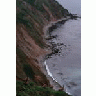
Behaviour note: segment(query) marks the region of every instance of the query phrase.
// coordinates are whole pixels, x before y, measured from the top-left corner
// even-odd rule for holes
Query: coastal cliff
[[[19,94],[20,93],[20,90],[18,89],[22,84],[29,84],[29,85],[26,86],[31,86],[34,83],[31,83],[29,84],[29,82],[34,82],[35,84],[34,84],[35,86],[41,86],[45,88],[45,87],[49,87],[52,88],[52,85],[50,83],[49,80],[46,78],[46,76],[41,69],[42,65],[40,61],[45,55],[48,54],[48,51],[46,50],[48,45],[47,45],[44,37],[45,36],[45,30],[44,29],[45,26],[47,26],[50,22],[56,22],[58,20],[63,18],[66,18],[66,16],[69,16],[69,13],[68,10],[63,8],[57,1],[54,0],[16,0],[16,80],[17,80],[17,88],[16,91],[17,91],[17,96],[35,96],[35,94],[34,95],[21,95]],[[68,95],[64,95],[65,93],[62,93],[63,95],[52,95],[52,96],[68,96]],[[45,95],[36,95],[36,96],[45,96]],[[46,96],[50,96],[50,95],[46,95]],[[20,82],[23,82],[23,83],[20,83]],[[47,88],[46,90],[48,90]]]

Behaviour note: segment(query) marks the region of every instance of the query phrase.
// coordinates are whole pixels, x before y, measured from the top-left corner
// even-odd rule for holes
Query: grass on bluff
[[[46,87],[44,87],[44,88],[40,86],[35,86],[37,85],[33,82],[28,83],[30,84],[24,84],[23,82],[17,81],[16,84],[17,85],[16,88],[16,96],[71,96],[62,91],[56,91],[50,88]]]

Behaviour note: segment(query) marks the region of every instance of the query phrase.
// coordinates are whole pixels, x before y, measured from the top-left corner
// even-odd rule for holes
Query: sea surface
[[[54,54],[49,58],[46,60],[46,64],[48,65],[48,71],[50,70],[52,77],[60,84],[65,87],[65,91],[74,96],[81,96],[81,19],[79,18],[76,20],[71,20],[71,19],[67,21],[62,25],[53,31],[51,35],[54,36],[58,36],[55,38],[47,41],[53,43],[53,44],[57,44],[59,46],[55,46],[59,49],[60,49],[60,53],[56,55],[57,54]],[[76,14],[80,16],[81,14],[81,1],[79,0],[57,0],[64,8],[68,9],[70,13]]]

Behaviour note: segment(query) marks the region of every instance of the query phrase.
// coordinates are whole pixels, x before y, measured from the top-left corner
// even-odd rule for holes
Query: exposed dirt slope
[[[17,0],[16,3],[16,72],[17,80],[22,80],[22,81],[27,77],[31,80],[35,82],[36,82],[37,85],[42,85],[42,87],[45,83],[48,87],[50,85],[48,80],[47,80],[45,75],[42,72],[40,67],[40,63],[38,58],[41,56],[43,56],[47,53],[44,49],[46,46],[46,44],[43,37],[44,34],[43,29],[44,25],[46,25],[51,21],[53,21],[62,18],[63,16],[67,16],[69,14],[67,10],[65,9],[54,0]]]

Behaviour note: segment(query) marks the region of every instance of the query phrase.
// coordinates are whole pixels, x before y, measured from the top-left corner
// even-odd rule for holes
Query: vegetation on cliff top
[[[24,84],[23,82],[17,81],[16,84],[17,84],[16,89],[16,95],[19,96],[71,96],[62,91],[56,91],[51,88],[47,87],[44,87],[38,86],[33,82],[28,83],[30,84]]]

